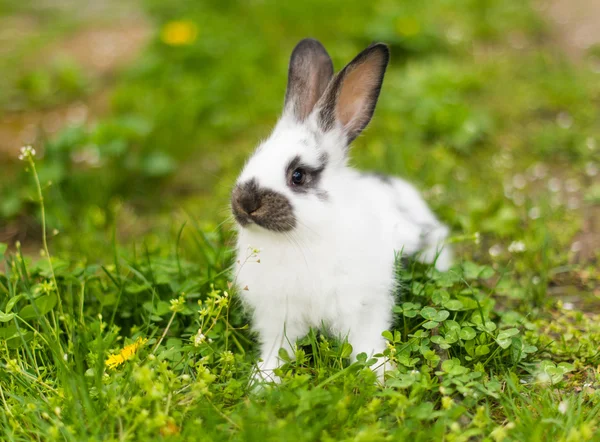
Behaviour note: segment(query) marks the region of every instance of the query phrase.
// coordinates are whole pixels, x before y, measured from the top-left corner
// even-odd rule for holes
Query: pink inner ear
[[[366,112],[371,104],[373,91],[379,87],[382,61],[380,54],[375,53],[345,76],[341,90],[337,101],[336,112],[338,120],[342,123],[345,128],[352,130],[362,126],[362,119],[370,117],[369,112]]]

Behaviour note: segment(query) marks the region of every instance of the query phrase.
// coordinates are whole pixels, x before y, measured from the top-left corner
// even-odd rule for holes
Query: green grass
[[[110,113],[91,126],[68,127],[37,149],[38,157],[6,164],[0,181],[0,225],[35,226],[22,244],[0,245],[6,261],[0,279],[0,429],[1,440],[323,440],[574,441],[597,440],[600,422],[600,337],[598,251],[583,257],[577,250],[593,239],[582,235],[597,209],[600,126],[600,83],[587,58],[573,65],[549,43],[547,24],[527,2],[512,0],[429,1],[426,5],[407,1],[277,3],[145,1],[146,12],[156,26],[154,37],[133,65],[117,78]],[[353,162],[360,168],[402,175],[417,184],[441,218],[452,227],[459,262],[445,275],[413,262],[399,269],[395,328],[384,333],[390,344],[385,354],[398,365],[383,387],[377,384],[366,357],[350,365],[350,346],[315,331],[298,343],[294,356],[283,354],[282,383],[253,391],[248,383],[256,356],[254,337],[236,296],[231,272],[233,232],[225,222],[229,189],[245,158],[273,125],[283,100],[289,51],[304,36],[318,37],[329,50],[338,69],[374,39],[389,42],[393,56],[374,121],[353,148]],[[166,44],[163,29],[172,22],[194,23],[198,35],[180,47]],[[8,15],[28,10],[0,2],[0,11]],[[53,96],[27,103],[34,108],[56,102]],[[117,354],[125,358],[116,367],[106,366]],[[56,103],[69,98],[59,90]],[[0,63],[2,73],[15,67]]]

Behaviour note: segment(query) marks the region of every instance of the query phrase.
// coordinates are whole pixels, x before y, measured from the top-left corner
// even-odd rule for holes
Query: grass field
[[[579,60],[569,60],[553,40],[552,30],[535,4],[520,0],[287,2],[183,1],[100,2],[97,10],[80,8],[73,2],[0,1],[0,25],[27,23],[36,32],[0,35],[4,57],[0,64],[0,250],[5,259],[0,275],[0,439],[8,441],[158,440],[357,441],[600,441],[600,47],[592,48]],[[376,383],[368,358],[349,364],[350,345],[314,332],[298,343],[295,356],[283,354],[282,383],[254,391],[249,382],[256,355],[255,338],[237,299],[231,267],[234,232],[228,220],[228,193],[246,157],[274,124],[283,102],[289,53],[297,42],[308,35],[322,40],[339,69],[372,40],[388,42],[393,56],[375,116],[367,132],[353,143],[352,161],[358,168],[399,175],[415,182],[442,220],[451,226],[458,263],[446,274],[416,263],[398,267],[396,321],[385,355],[398,365],[383,386]],[[135,27],[136,45],[117,67],[94,70],[74,50],[53,60],[47,53],[77,46],[79,36],[114,29],[117,14],[119,32]],[[59,130],[35,127],[34,153],[12,145],[7,127],[35,115],[45,117],[77,104],[89,117],[59,119]]]

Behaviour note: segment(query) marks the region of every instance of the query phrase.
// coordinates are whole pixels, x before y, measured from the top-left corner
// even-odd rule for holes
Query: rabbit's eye
[[[291,180],[292,184],[297,186],[302,185],[305,183],[306,179],[306,173],[303,169],[299,168],[295,169],[291,176]]]

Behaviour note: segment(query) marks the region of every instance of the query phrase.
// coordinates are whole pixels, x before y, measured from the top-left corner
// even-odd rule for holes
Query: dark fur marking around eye
[[[239,184],[235,187],[232,193],[231,204],[233,214],[240,225],[244,227],[252,223],[254,223],[268,230],[279,232],[291,231],[296,225],[296,219],[293,212],[293,208],[289,200],[283,195],[277,192],[267,189],[261,188],[254,178],[244,183]]]
[[[300,194],[306,194],[312,191],[316,194],[319,199],[324,200],[328,198],[327,192],[318,188],[322,173],[326,168],[328,161],[328,157],[327,153],[322,153],[319,157],[319,165],[315,167],[304,164],[299,156],[296,156],[291,160],[286,169],[286,181],[291,189],[293,191]],[[298,168],[302,169],[306,175],[306,179],[303,185],[297,186],[292,184],[291,179],[293,172]]]

